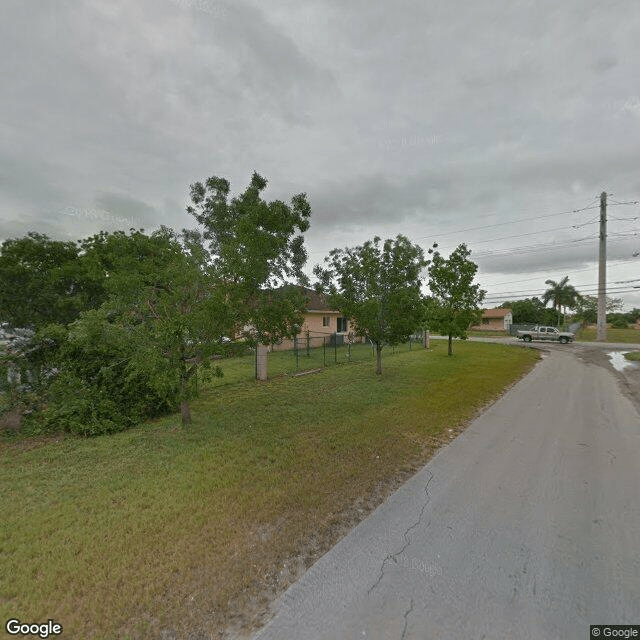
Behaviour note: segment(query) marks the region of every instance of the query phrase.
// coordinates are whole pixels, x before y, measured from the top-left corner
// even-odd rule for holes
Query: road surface
[[[309,570],[284,594],[273,620],[254,636],[255,640],[478,639],[588,640],[590,624],[640,624],[640,415],[631,400],[621,392],[619,380],[608,368],[584,361],[568,348],[554,346],[532,373],[514,387]]]

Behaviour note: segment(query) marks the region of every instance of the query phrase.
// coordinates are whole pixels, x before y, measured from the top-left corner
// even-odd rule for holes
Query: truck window
[[[546,332],[546,327],[540,327],[539,332],[542,333]]]

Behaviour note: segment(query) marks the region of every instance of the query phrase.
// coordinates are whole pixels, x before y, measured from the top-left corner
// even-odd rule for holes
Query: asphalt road
[[[619,380],[608,368],[579,359],[570,349],[552,348],[535,370],[513,388],[309,570],[283,597],[274,619],[254,637],[258,640],[443,639],[588,639],[590,624],[640,624],[640,416],[629,398],[621,393]]]

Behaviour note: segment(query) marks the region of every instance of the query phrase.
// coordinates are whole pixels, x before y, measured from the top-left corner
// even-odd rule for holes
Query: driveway
[[[477,420],[309,570],[282,598],[274,620],[254,636],[256,640],[445,639],[588,639],[590,624],[640,624],[640,413],[621,389],[621,381],[604,362],[597,363],[570,346],[548,349],[539,365]]]

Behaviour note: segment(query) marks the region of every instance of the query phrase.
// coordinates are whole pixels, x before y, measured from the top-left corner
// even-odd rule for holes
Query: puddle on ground
[[[607,354],[611,361],[613,367],[618,371],[622,371],[626,368],[631,367],[635,367],[635,363],[626,359],[624,356],[625,353],[629,353],[629,351],[616,351],[612,352],[608,352]]]

